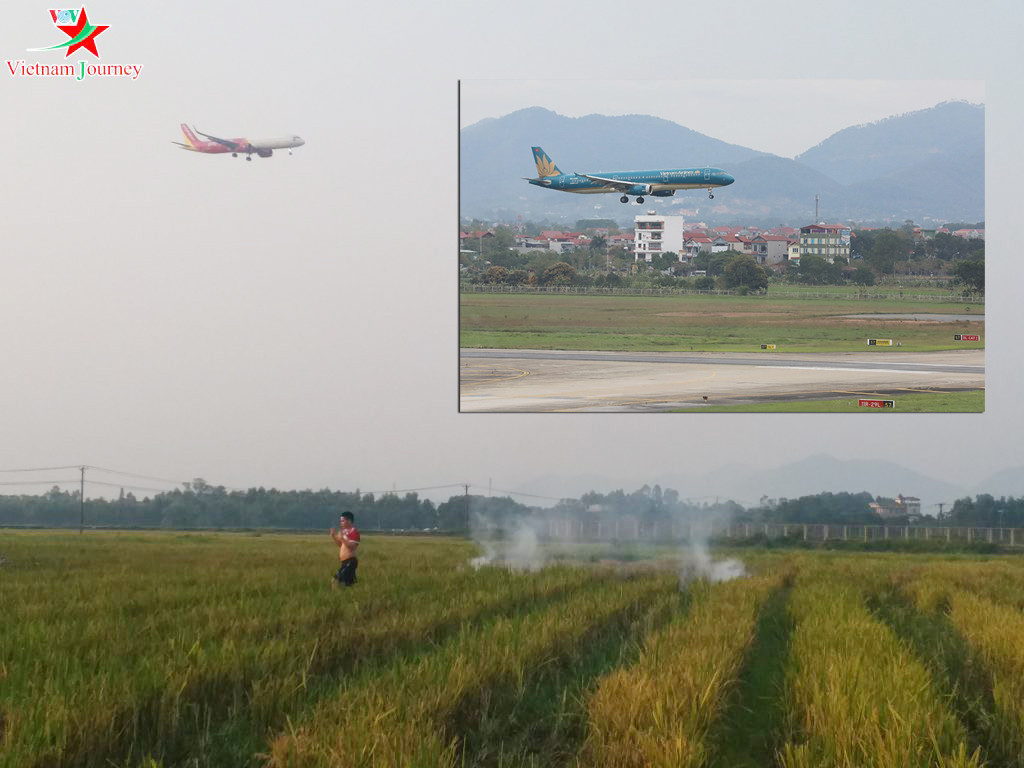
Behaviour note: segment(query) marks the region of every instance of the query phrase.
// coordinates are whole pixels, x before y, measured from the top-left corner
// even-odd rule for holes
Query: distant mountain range
[[[656,209],[661,213],[697,210],[690,218],[715,223],[740,223],[799,226],[814,221],[815,194],[820,198],[819,219],[863,225],[912,220],[925,226],[951,222],[984,220],[984,106],[951,101],[932,108],[845,129],[791,160],[718,140],[661,118],[644,115],[565,117],[537,106],[469,125],[460,132],[460,216],[473,218],[513,220],[517,218],[572,225],[578,218],[612,218],[625,225],[639,210]],[[709,201],[706,191],[677,192],[674,198],[651,199],[643,206],[620,204],[615,195],[573,195],[531,187],[522,178],[536,175],[529,147],[541,145],[564,172],[598,172],[666,167],[721,167],[737,179]]]
[[[1024,468],[1012,468],[1001,471],[969,487],[959,486],[884,460],[841,460],[823,453],[781,466],[761,467],[729,465],[704,475],[671,474],[634,479],[587,476],[547,476],[534,479],[522,491],[549,497],[577,497],[591,490],[607,493],[620,488],[629,493],[646,484],[675,489],[683,499],[698,501],[731,500],[745,507],[756,506],[762,497],[792,499],[825,492],[867,492],[875,496],[892,497],[901,494],[922,499],[922,512],[935,516],[941,502],[947,511],[956,499],[987,493],[997,497],[1024,497]]]

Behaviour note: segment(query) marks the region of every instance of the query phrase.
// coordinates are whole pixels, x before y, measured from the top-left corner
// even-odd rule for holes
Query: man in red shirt
[[[329,530],[331,537],[339,545],[339,554],[340,566],[332,580],[332,587],[337,588],[339,584],[349,587],[356,583],[356,571],[358,564],[356,553],[360,540],[360,535],[354,524],[354,515],[349,511],[344,511],[339,518],[340,531],[333,528]]]

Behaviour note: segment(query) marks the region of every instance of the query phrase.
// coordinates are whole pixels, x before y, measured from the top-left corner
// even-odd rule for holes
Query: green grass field
[[[760,344],[776,344],[776,352],[868,352],[883,354],[894,349],[913,351],[984,348],[984,322],[966,322],[967,316],[984,314],[983,306],[928,301],[836,299],[776,298],[770,296],[615,296],[547,294],[465,294],[460,294],[460,343],[461,347],[622,351],[760,351]],[[887,318],[854,320],[840,315],[905,313],[952,314],[965,316],[964,322],[923,322]],[[893,339],[894,347],[869,347],[867,338]],[[980,335],[980,342],[954,342],[956,333]]]
[[[206,766],[764,766],[1024,766],[1024,561],[1018,556],[917,555],[733,549],[728,556],[743,558],[747,574],[721,583],[679,580],[679,553],[665,543],[650,550],[654,560],[610,561],[592,545],[574,562],[563,548],[556,565],[531,572],[468,566],[476,545],[452,538],[364,536],[358,585],[342,591],[329,588],[337,551],[326,535],[0,532],[0,765],[12,768]]]

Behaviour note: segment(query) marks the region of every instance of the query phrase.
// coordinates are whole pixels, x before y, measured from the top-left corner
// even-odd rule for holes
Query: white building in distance
[[[849,261],[852,227],[845,225],[831,225],[824,223],[820,223],[801,227],[799,236],[800,256],[811,255],[818,256],[825,259],[829,263],[834,263],[836,258]]]
[[[642,259],[651,263],[653,256],[671,252],[678,256],[684,253],[684,237],[683,230],[684,220],[683,216],[659,215],[654,211],[649,211],[644,215],[636,215],[634,221],[634,242],[633,249],[635,262]]]
[[[890,502],[877,503],[872,501],[868,506],[880,516],[885,519],[906,517],[913,520],[921,517],[921,499],[916,497],[907,497],[900,494]]]

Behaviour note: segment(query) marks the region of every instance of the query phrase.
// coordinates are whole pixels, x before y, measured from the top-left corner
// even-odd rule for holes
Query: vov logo
[[[84,6],[78,10],[70,9],[50,9],[49,12],[55,26],[71,39],[58,44],[42,48],[28,49],[34,51],[40,51],[66,49],[65,58],[80,49],[85,49],[98,58],[99,54],[96,45],[96,37],[109,28],[109,25],[94,25],[90,23]]]
[[[97,47],[97,37],[108,29],[109,25],[93,24],[89,19],[86,9],[83,5],[78,9],[49,9],[49,15],[54,26],[67,37],[64,41],[47,47],[28,49],[34,51],[66,51],[62,62],[27,61],[23,59],[6,60],[6,68],[11,77],[19,79],[50,78],[64,78],[82,81],[89,79],[114,77],[123,79],[138,80],[144,65],[138,63],[125,64],[119,63],[100,63],[80,57],[74,61],[68,61],[68,57],[80,50],[88,51],[98,60],[100,56]]]

